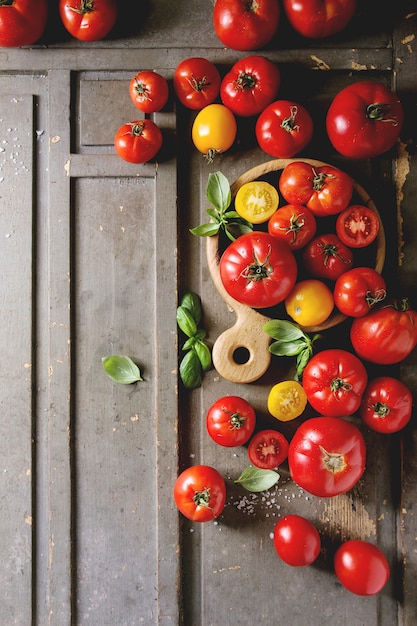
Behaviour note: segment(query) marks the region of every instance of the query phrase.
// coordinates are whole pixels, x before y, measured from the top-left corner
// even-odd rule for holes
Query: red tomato
[[[377,594],[385,585],[389,579],[390,575],[390,569],[388,561],[385,555],[379,548],[368,542],[361,540],[350,540],[343,543],[337,550],[334,557],[334,567],[336,575],[342,585],[352,593],[362,596],[371,596]]]
[[[271,307],[283,301],[290,292],[296,282],[297,274],[297,264],[293,253],[287,245],[267,233],[259,231],[253,231],[240,236],[226,248],[221,257],[219,269],[222,282],[226,290],[235,300],[254,308],[262,308]]]
[[[196,465],[186,469],[180,474],[176,480],[173,493],[175,502],[178,508],[183,515],[192,521],[201,522],[211,521],[220,515],[224,508],[226,497],[226,488],[224,479],[218,471],[212,467],[205,465]]]
[[[117,153],[123,160],[137,164],[146,162],[152,159],[158,152],[162,146],[163,138],[161,130],[155,123],[150,120],[145,119],[130,122],[123,125],[116,131],[114,142],[115,149]]]
[[[109,34],[116,22],[118,12],[116,0],[59,0],[59,13],[64,26],[70,34],[78,40],[91,42],[101,40]]]
[[[356,318],[353,322],[350,331],[350,338],[354,349],[358,356],[367,361],[384,365],[398,363],[407,357],[414,349],[417,344],[417,313],[410,306],[408,300],[404,299],[392,301],[375,308],[363,317]]]
[[[248,450],[248,456],[252,465],[261,469],[275,469],[285,461],[288,455],[288,451],[289,445],[287,440],[281,432],[271,429],[266,429],[260,431],[253,436],[249,443]]]
[[[354,487],[363,474],[365,468],[366,450],[364,439],[359,429],[353,423],[340,418],[322,416],[308,419],[299,426],[292,439],[289,446],[288,459],[290,474],[295,483],[308,492],[319,497],[331,497],[346,492]]]
[[[312,212],[304,206],[299,204],[289,204],[279,207],[268,221],[268,233],[284,241],[294,250],[298,250],[306,245],[314,236],[317,230],[317,224],[316,219]]]
[[[355,13],[356,5],[356,0],[283,0],[283,7],[288,20],[294,29],[303,36],[309,38],[325,38],[339,32],[345,28]]]
[[[339,213],[348,206],[353,194],[353,185],[352,180],[346,173],[329,165],[315,166],[302,161],[294,161],[286,166],[282,171],[279,182],[279,188],[282,195],[288,203],[301,204],[305,205],[317,216],[327,216]]]
[[[144,70],[137,73],[131,80],[129,86],[129,94],[134,105],[140,110],[145,113],[151,113],[159,111],[164,107],[168,99],[169,89],[167,80],[161,75],[156,72],[147,70]]]
[[[210,407],[206,416],[206,426],[208,433],[213,440],[220,445],[227,447],[233,447],[242,445],[248,441],[252,435],[256,424],[256,415],[254,409],[247,401],[240,397],[236,396],[226,396],[219,399]]]
[[[316,527],[307,519],[298,515],[287,515],[279,520],[275,526],[273,540],[275,549],[279,557],[287,564],[296,567],[310,565],[316,560],[320,552],[321,546],[320,536]]]
[[[317,353],[308,362],[303,373],[302,383],[307,396],[308,401],[317,412],[325,416],[337,417],[350,416],[358,410],[368,381],[368,377],[366,368],[357,356],[350,352],[342,349],[328,349]]]
[[[336,222],[336,232],[340,240],[345,244],[353,248],[361,248],[370,244],[376,239],[379,229],[379,219],[377,213],[368,207],[360,205],[351,205],[341,212],[338,216]]]
[[[231,69],[223,78],[220,89],[220,96],[223,104],[229,108],[237,115],[246,117],[257,115],[276,98],[280,85],[280,72],[277,65],[265,57],[254,55],[241,59],[234,64]]]
[[[338,152],[347,157],[364,159],[374,157],[386,152],[394,146],[401,131],[404,117],[403,108],[398,96],[381,83],[374,81],[360,81],[347,86],[338,93],[333,100],[328,110],[326,118],[326,127],[328,136],[333,146]]]
[[[47,0],[39,0],[35,3],[31,0],[14,0],[6,5],[3,1],[0,5],[0,47],[18,47],[30,45],[38,41],[42,35],[46,26],[48,15],[48,4]]]
[[[413,400],[412,393],[404,383],[397,379],[389,376],[380,376],[369,382],[363,396],[360,411],[360,415],[364,423],[373,430],[382,433],[392,433],[397,432],[406,426],[411,417],[413,405]]]
[[[259,145],[266,153],[276,158],[290,158],[302,151],[309,143],[313,135],[313,121],[308,111],[301,105],[295,102],[287,100],[277,100],[266,107],[260,114],[256,122],[255,129],[256,138]]]
[[[176,68],[173,78],[173,84],[176,95],[181,104],[190,109],[195,110],[200,110],[206,106],[214,102],[219,94],[221,79],[220,73],[215,65],[210,61],[201,57],[193,57],[182,60]]]
[[[223,45],[234,50],[247,51],[256,50],[266,45],[274,36],[277,30],[280,18],[280,8],[278,0],[216,0],[213,11],[213,25],[215,33]]]
[[[387,293],[385,280],[376,270],[366,267],[356,267],[342,274],[336,281],[334,288],[334,296],[335,304],[339,311],[345,315],[353,317],[360,317],[367,314],[377,303],[385,299]]]
[[[302,258],[305,268],[312,276],[335,281],[342,274],[352,268],[353,264],[353,255],[351,249],[341,242],[337,235],[331,233],[316,236],[308,243],[304,249]]]

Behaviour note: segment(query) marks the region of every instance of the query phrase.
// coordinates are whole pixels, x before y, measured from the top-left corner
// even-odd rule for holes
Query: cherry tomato
[[[260,114],[256,122],[255,129],[256,138],[260,148],[270,155],[276,158],[290,158],[302,151],[309,143],[313,135],[313,121],[307,109],[300,104],[287,100],[277,100],[266,107]]]
[[[413,351],[417,344],[417,313],[411,308],[407,298],[380,304],[364,316],[354,319],[350,331],[350,338],[354,349],[360,358],[370,362],[386,365],[398,363],[403,360]]]
[[[308,492],[319,497],[331,497],[348,491],[354,487],[363,474],[365,468],[366,450],[364,439],[358,427],[353,423],[341,418],[320,416],[308,419],[299,426],[292,439],[289,446],[288,459],[290,474],[295,483]]]
[[[370,244],[376,239],[380,226],[378,215],[371,208],[356,204],[348,207],[339,214],[336,221],[336,232],[339,238],[344,244],[354,248],[361,248]]]
[[[254,55],[246,57],[237,61],[223,78],[220,89],[220,96],[223,104],[232,110],[238,116],[246,117],[258,115],[263,109],[274,101],[280,86],[280,72],[276,64],[263,56]]]
[[[117,4],[115,0],[59,0],[59,13],[64,26],[69,33],[78,40],[91,42],[101,40],[109,34],[116,22],[118,14]]]
[[[329,232],[328,234],[318,235],[309,242],[304,249],[302,257],[305,268],[311,275],[317,278],[326,279],[334,281],[342,274],[352,268],[353,264],[353,255],[351,249],[341,242],[337,235]]]
[[[334,301],[333,294],[329,287],[323,282],[316,279],[306,279],[296,283],[294,287],[285,300],[285,308],[288,316],[290,317],[301,326],[307,327],[321,324],[327,320],[331,314],[334,308]]]
[[[253,436],[249,443],[248,450],[248,456],[252,465],[261,469],[275,469],[287,459],[289,445],[287,440],[281,432],[271,429],[266,429],[260,431]]]
[[[372,268],[364,266],[354,268],[345,272],[338,277],[335,283],[334,290],[334,298],[335,304],[339,311],[345,315],[353,317],[360,317],[367,314],[376,304],[384,300],[387,293],[385,280],[377,271]]]
[[[311,565],[318,558],[321,547],[321,543],[320,536],[316,527],[307,518],[294,514],[290,514],[280,519],[275,526],[273,540],[275,549],[279,557],[287,564],[295,567]]]
[[[278,0],[216,0],[213,11],[213,25],[215,33],[223,45],[234,50],[247,51],[256,50],[266,45],[274,36],[277,30],[280,18],[280,8]]]
[[[144,163],[152,159],[158,152],[162,146],[163,138],[161,130],[153,121],[145,119],[133,121],[122,125],[116,132],[114,142],[115,149],[118,155],[124,160],[135,164]]]
[[[280,207],[270,217],[268,223],[268,232],[273,236],[283,240],[290,246],[292,250],[298,250],[306,245],[314,236],[317,230],[317,225],[316,218],[310,210],[301,204],[288,204]]]
[[[364,423],[373,430],[382,433],[392,433],[397,432],[406,426],[412,416],[413,400],[412,393],[403,382],[390,376],[380,376],[370,381],[363,395],[360,410],[360,415]]]
[[[235,140],[237,132],[237,125],[236,120],[232,111],[223,105],[214,103],[206,106],[197,113],[192,126],[192,139],[195,146],[205,156],[210,163],[217,153],[221,153],[227,151],[233,144]]]
[[[328,349],[317,353],[311,357],[304,369],[302,381],[309,402],[314,409],[323,416],[337,417],[350,416],[359,409],[364,391],[368,382],[368,376],[366,368],[356,355],[343,349]]]
[[[279,197],[278,192],[274,186],[265,181],[251,181],[242,185],[238,190],[235,197],[235,209],[238,214],[245,219],[253,224],[258,224],[266,222],[276,211],[279,203]]]
[[[266,233],[259,231],[254,231],[240,236],[226,248],[221,257],[219,266],[221,279],[226,290],[235,300],[254,308],[262,308],[271,307],[283,301],[295,284],[297,273],[297,263],[291,250],[285,244]]]
[[[193,110],[200,110],[206,106],[214,102],[219,94],[221,79],[220,73],[215,65],[210,61],[201,57],[190,57],[180,62],[176,68],[173,77],[173,84],[176,95],[182,105]]]
[[[293,28],[304,37],[311,38],[326,38],[343,30],[348,24],[355,13],[356,5],[356,0],[283,0],[283,7],[288,20]]]
[[[353,194],[353,186],[352,179],[345,173],[337,168],[327,165],[317,166],[301,161],[295,161],[288,164],[282,171],[279,181],[279,190],[286,201],[290,203],[306,205],[315,216],[327,216],[339,213],[348,206]]]
[[[0,6],[0,47],[20,47],[29,45],[37,42],[43,34],[46,27],[48,15],[48,4],[47,0],[39,0],[35,3],[31,0],[12,0],[14,2],[5,4],[4,1]]]
[[[300,383],[294,380],[286,380],[275,384],[270,390],[268,395],[267,404],[269,413],[279,420],[284,422],[292,420],[300,416],[304,411],[307,404],[307,397],[303,387]]]
[[[134,105],[140,110],[145,113],[151,113],[159,111],[164,107],[168,99],[169,91],[167,80],[157,72],[144,70],[137,73],[131,80],[129,86],[129,94]]]
[[[390,150],[396,142],[402,129],[404,113],[402,105],[397,95],[380,82],[367,80],[353,83],[341,90],[334,98],[329,107],[326,118],[326,127],[328,136],[333,146],[338,152],[347,157],[364,159],[378,156]]]
[[[196,522],[204,522],[213,520],[221,514],[224,508],[226,497],[226,489],[225,482],[222,476],[215,468],[205,465],[196,465],[185,469],[178,477],[175,482],[173,494],[176,505],[182,514],[189,519]]]
[[[208,433],[213,440],[220,445],[227,447],[233,447],[242,445],[248,441],[252,435],[256,424],[256,415],[254,409],[247,401],[240,397],[236,396],[226,396],[219,399],[210,407],[206,416],[206,426]]]
[[[390,569],[388,561],[384,553],[376,546],[366,541],[360,540],[350,540],[343,543],[337,550],[334,557],[334,567],[336,575],[342,585],[352,593],[362,596],[371,596],[376,594],[381,591],[389,579],[390,575]]]

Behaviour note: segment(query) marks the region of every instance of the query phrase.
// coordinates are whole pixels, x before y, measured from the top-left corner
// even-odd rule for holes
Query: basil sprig
[[[191,291],[184,294],[178,307],[176,317],[178,326],[187,338],[181,349],[187,352],[180,362],[179,371],[182,382],[187,389],[193,389],[198,387],[202,384],[203,373],[211,368],[212,363],[211,352],[204,340],[206,336],[206,330],[198,328],[202,317],[201,301],[198,295]]]
[[[275,484],[277,483],[280,477],[279,473],[273,470],[262,469],[250,466],[243,470],[238,479],[234,481],[234,482],[242,485],[246,490],[254,493],[264,491],[271,488]]]
[[[300,380],[305,367],[312,356],[314,352],[313,343],[322,336],[319,334],[315,334],[311,337],[307,334],[295,323],[285,320],[270,320],[263,325],[263,330],[275,340],[269,345],[269,351],[276,356],[296,356],[296,370],[295,379]]]

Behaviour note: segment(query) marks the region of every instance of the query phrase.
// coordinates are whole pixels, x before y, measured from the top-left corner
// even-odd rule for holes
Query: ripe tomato
[[[220,96],[223,104],[229,108],[237,115],[245,117],[258,115],[267,106],[274,101],[280,86],[280,72],[277,65],[265,57],[256,55],[246,57],[237,61],[223,78],[220,89]]]
[[[162,146],[163,138],[160,128],[150,120],[144,119],[130,122],[122,125],[116,132],[114,142],[115,149],[118,155],[124,160],[135,164],[144,163],[152,159],[158,152]]]
[[[372,268],[364,266],[353,268],[342,274],[336,281],[334,288],[334,298],[335,304],[339,311],[345,315],[353,317],[360,317],[367,314],[377,303],[385,299],[386,295],[386,283],[384,279],[377,271]]]
[[[266,107],[260,114],[256,122],[255,129],[256,138],[260,148],[270,155],[276,158],[290,158],[297,154],[307,146],[313,135],[313,121],[307,109],[300,104],[287,100],[277,100]]]
[[[308,492],[319,497],[331,497],[348,491],[356,484],[363,474],[365,468],[366,450],[364,439],[359,429],[353,423],[340,418],[320,416],[308,419],[299,426],[292,439],[289,446],[288,459],[290,474],[295,483]]]
[[[220,73],[215,65],[210,61],[201,57],[190,57],[180,62],[175,70],[173,78],[173,84],[176,95],[181,104],[190,109],[195,110],[200,110],[207,105],[212,104],[219,94],[221,79]]]
[[[305,268],[314,277],[335,281],[340,275],[352,268],[353,264],[353,255],[351,249],[341,242],[337,235],[330,233],[317,236],[310,241],[304,249],[302,257]]]
[[[169,91],[168,82],[163,76],[156,72],[147,70],[144,70],[137,73],[131,80],[129,86],[129,94],[134,105],[140,110],[145,113],[151,113],[159,111],[164,107],[168,99]]]
[[[237,125],[236,120],[232,111],[223,105],[214,103],[206,106],[197,113],[192,126],[192,139],[195,146],[200,152],[206,156],[208,163],[212,161],[217,153],[221,153],[227,151],[233,144],[235,140],[237,132]]]
[[[205,465],[196,465],[185,469],[178,477],[175,482],[173,494],[176,505],[182,514],[189,519],[193,521],[200,522],[211,521],[220,515],[224,508],[226,497],[226,489],[225,482],[222,476],[215,468]]]
[[[294,29],[304,37],[311,38],[325,38],[337,33],[344,29],[350,21],[355,12],[356,6],[356,0],[283,0],[283,7],[288,20]]]
[[[413,405],[413,400],[412,393],[403,382],[395,378],[388,376],[380,376],[370,381],[363,395],[360,410],[360,415],[364,423],[373,430],[382,433],[392,433],[397,432],[406,426],[411,417]]]
[[[39,0],[35,3],[31,0],[14,0],[5,4],[4,0],[0,5],[0,47],[18,47],[30,45],[38,41],[44,32],[46,26],[48,15],[48,0]]]
[[[380,222],[377,214],[371,208],[360,205],[351,205],[342,211],[338,216],[336,222],[336,232],[339,238],[344,244],[354,248],[361,248],[370,244],[376,239],[379,229]]]
[[[417,344],[417,314],[410,306],[408,300],[405,298],[400,300],[394,300],[373,309],[363,317],[356,318],[353,322],[350,331],[350,338],[354,349],[358,356],[367,361],[384,365],[398,363],[407,357],[414,349]]]
[[[306,279],[296,283],[294,287],[285,300],[285,308],[288,315],[290,317],[301,326],[307,327],[322,324],[331,314],[334,308],[334,300],[332,292],[324,282],[314,279]]]
[[[306,205],[315,216],[325,216],[337,214],[347,207],[352,197],[353,191],[352,179],[345,173],[337,168],[327,165],[317,166],[301,161],[294,161],[286,166],[282,171],[279,182],[279,190],[286,201],[290,203]]]
[[[403,108],[398,96],[384,85],[376,81],[360,81],[349,85],[340,91],[334,98],[329,107],[326,118],[326,130],[331,143],[338,152],[347,157],[364,159],[375,157],[388,151],[394,146],[401,131],[404,117]]]
[[[69,33],[78,40],[91,42],[101,40],[109,34],[116,22],[118,14],[117,4],[115,0],[59,0],[59,13],[64,26]]]
[[[283,434],[278,431],[271,429],[266,429],[260,431],[253,436],[249,443],[248,450],[248,456],[252,465],[261,469],[275,469],[287,459],[289,445],[287,440]]]
[[[317,230],[317,225],[316,218],[310,210],[301,204],[288,204],[278,208],[276,212],[271,215],[268,222],[268,232],[273,236],[283,240],[290,246],[292,250],[298,250],[306,245],[314,236]]]
[[[319,533],[315,526],[307,519],[299,515],[291,514],[280,519],[275,526],[273,540],[275,549],[279,557],[287,564],[296,567],[310,565],[316,560],[320,552],[321,546],[321,542]]]
[[[307,397],[303,387],[300,383],[294,380],[285,380],[274,385],[269,392],[267,402],[268,412],[280,421],[290,421],[300,416],[303,412],[307,404]]]
[[[377,547],[367,541],[359,540],[350,540],[343,543],[337,550],[334,557],[334,567],[336,575],[342,585],[352,593],[362,596],[371,596],[377,594],[385,585],[389,579],[390,575],[390,569],[388,561],[384,553]]]
[[[223,45],[234,50],[247,51],[256,50],[266,45],[274,36],[277,30],[280,18],[280,8],[278,0],[216,0],[213,11],[213,25],[215,33]]]
[[[226,248],[221,257],[219,266],[221,279],[226,290],[235,300],[254,308],[262,308],[271,307],[283,301],[295,284],[297,273],[297,265],[294,255],[288,246],[264,232],[254,231],[240,236]]]
[[[317,412],[324,416],[336,417],[349,416],[356,412],[360,406],[363,394],[367,385],[368,377],[366,368],[357,356],[350,352],[342,349],[329,349],[319,352],[311,357],[306,366],[303,373],[302,383],[307,395],[308,401]]]
[[[248,441],[252,435],[256,424],[256,415],[252,406],[245,400],[237,396],[226,396],[217,400],[209,409],[206,416],[206,426],[208,433],[213,440],[220,445],[227,447],[233,447],[242,445]]]
[[[266,222],[276,211],[279,203],[279,197],[278,192],[274,186],[265,181],[251,181],[242,185],[238,190],[235,197],[235,209],[238,214],[245,219],[253,224],[258,224]]]

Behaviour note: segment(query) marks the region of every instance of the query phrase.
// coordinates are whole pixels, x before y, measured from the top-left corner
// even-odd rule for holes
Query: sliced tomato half
[[[378,216],[373,210],[368,207],[360,205],[351,205],[344,210],[338,215],[336,223],[336,232],[340,240],[346,245],[353,248],[359,248],[364,247],[370,244],[376,239],[379,229],[379,221]]]
[[[249,459],[253,466],[263,469],[273,469],[279,466],[288,456],[289,443],[283,434],[277,430],[269,429],[265,429],[255,434],[249,442],[248,451]]]

